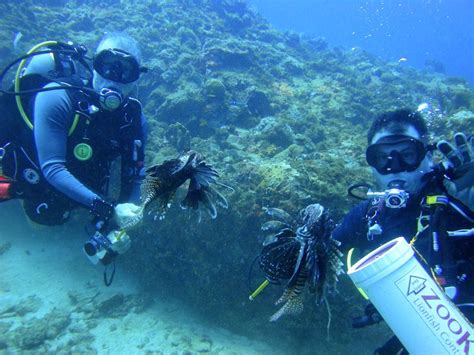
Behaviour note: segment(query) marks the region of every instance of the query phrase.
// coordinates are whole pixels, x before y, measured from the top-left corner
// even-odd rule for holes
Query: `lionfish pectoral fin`
[[[272,322],[276,321],[284,315],[295,315],[300,314],[303,310],[303,294],[299,293],[301,294],[293,295],[289,297],[285,304],[274,314],[270,317],[270,321]]]
[[[158,209],[160,213],[164,213],[168,208],[170,206],[168,206],[170,201],[174,195],[176,191],[177,190],[171,190],[173,191],[168,191],[164,193],[158,197],[159,204],[159,208]]]
[[[219,186],[223,187],[229,190],[231,191],[229,192],[234,192],[235,190],[234,188],[226,184],[216,181],[215,184]]]
[[[275,305],[278,305],[287,302],[291,295],[291,289],[286,288],[284,292],[280,298],[275,302]]]
[[[202,201],[208,213],[211,217],[213,219],[215,219],[217,216],[217,211],[215,206],[211,199],[209,197],[207,192],[206,191],[202,191],[203,193],[203,197]]]
[[[300,274],[301,271],[304,266],[304,264],[303,260],[305,257],[306,245],[301,245],[303,246],[300,246],[299,252],[295,267],[294,266],[294,271],[288,283],[288,287],[293,287],[296,283],[299,278]]]
[[[209,215],[214,219],[217,215],[217,211],[214,204],[211,200],[208,195],[208,189],[201,188],[197,189],[192,189],[193,181],[191,180],[190,186],[187,194],[183,201],[180,204],[183,209],[191,208],[195,210],[198,209],[200,204],[204,206]]]
[[[223,195],[217,190],[211,186],[209,186],[209,189],[213,196],[216,203],[221,207],[225,209],[227,209],[229,205],[227,200],[224,195]]]

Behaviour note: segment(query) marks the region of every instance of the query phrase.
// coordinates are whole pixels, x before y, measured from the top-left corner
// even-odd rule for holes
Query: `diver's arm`
[[[90,207],[97,195],[86,187],[69,172],[66,166],[67,142],[68,132],[73,120],[75,112],[74,107],[70,99],[65,90],[53,90],[39,93],[36,98],[34,108],[34,137],[39,161],[42,172],[47,181],[60,192],[84,206]]]
[[[140,118],[140,129],[138,133],[138,137],[132,141],[128,142],[131,148],[122,152],[121,185],[119,201],[122,202],[130,202],[138,205],[140,202],[140,186],[144,176],[144,155],[147,136],[147,122],[145,116],[142,114]]]

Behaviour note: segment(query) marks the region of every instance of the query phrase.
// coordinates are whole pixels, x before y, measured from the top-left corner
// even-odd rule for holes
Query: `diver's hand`
[[[445,159],[444,164],[455,169],[456,171],[461,173],[460,177],[453,180],[445,179],[444,185],[449,195],[459,200],[472,211],[474,211],[474,157],[473,155],[474,137],[471,137],[469,141],[463,133],[456,133],[454,137],[455,147],[447,141],[443,140],[437,143],[437,148],[443,155]]]
[[[124,232],[126,231],[111,231],[107,236],[107,238],[110,242],[110,249],[118,254],[123,254],[129,250],[131,245],[131,241],[129,236]]]
[[[123,203],[115,206],[114,213],[114,219],[117,224],[120,228],[129,228],[139,223],[142,219],[143,215],[143,208],[132,203]]]

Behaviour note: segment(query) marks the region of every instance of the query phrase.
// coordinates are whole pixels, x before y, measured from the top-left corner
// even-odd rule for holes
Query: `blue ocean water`
[[[417,68],[444,71],[447,75],[461,77],[469,81],[474,87],[474,0],[333,0],[249,0],[249,3],[277,29],[309,33],[326,38],[330,46],[359,47],[388,60],[406,59],[406,64]]]

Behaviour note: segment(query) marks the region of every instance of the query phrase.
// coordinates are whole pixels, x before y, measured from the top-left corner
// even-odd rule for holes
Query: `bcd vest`
[[[71,111],[76,116],[67,140],[66,168],[82,183],[96,192],[101,193],[106,193],[110,165],[113,160],[122,155],[122,161],[143,161],[143,154],[137,153],[136,145],[141,143],[141,105],[139,101],[131,98],[121,107],[114,111],[106,111],[98,108],[99,104],[85,91],[70,89],[66,91],[74,106]],[[25,198],[40,191],[53,188],[47,183],[41,171],[37,157],[33,131],[29,129],[18,112],[14,96],[2,94],[0,101],[4,115],[0,116],[0,124],[8,129],[2,129],[0,135],[0,148],[4,148],[4,155],[1,164],[2,174],[13,181],[14,185],[15,197]],[[29,95],[22,98],[25,110],[34,123],[34,115],[33,111],[35,95]],[[74,78],[68,78],[60,81],[77,86],[84,84]]]

